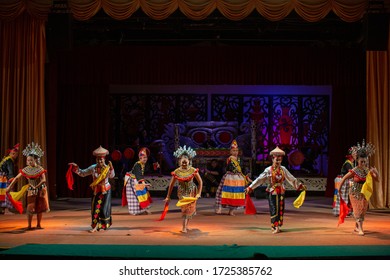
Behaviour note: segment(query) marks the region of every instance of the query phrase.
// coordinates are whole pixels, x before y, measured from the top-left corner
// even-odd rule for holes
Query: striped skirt
[[[228,207],[231,209],[237,209],[245,207],[245,179],[242,175],[229,172],[227,172],[223,177],[217,190],[216,197],[216,209],[223,207]]]
[[[0,174],[0,207],[4,208],[5,207],[6,207],[5,199],[6,195],[6,189],[8,186],[7,181],[8,181],[6,176]]]
[[[129,178],[131,179],[128,179],[125,187],[126,189],[126,195],[128,206],[128,210],[131,215],[138,215],[143,213],[148,210],[147,209],[151,207],[150,203],[151,205],[152,200],[148,191],[146,187],[142,188],[142,184],[138,184],[137,180],[135,179]]]

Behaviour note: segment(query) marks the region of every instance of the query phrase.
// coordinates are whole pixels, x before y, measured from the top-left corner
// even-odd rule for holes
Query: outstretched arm
[[[78,165],[77,164],[72,162],[73,163],[68,163],[68,165],[72,165],[73,167],[73,172],[82,177],[85,177],[92,174],[94,169],[95,165],[91,165],[91,166],[85,169],[80,169]]]
[[[283,170],[284,171],[286,180],[293,186],[295,190],[299,190],[301,188],[302,184],[300,183],[299,182],[288,170],[288,169],[282,166]]]
[[[22,175],[21,173],[17,173],[19,174],[14,178],[10,184],[6,189],[6,191],[7,193],[11,191],[13,187],[16,182]]]
[[[269,168],[267,168],[253,181],[252,182],[246,189],[246,193],[248,193],[262,184],[268,180],[270,176],[269,171],[268,173]]]

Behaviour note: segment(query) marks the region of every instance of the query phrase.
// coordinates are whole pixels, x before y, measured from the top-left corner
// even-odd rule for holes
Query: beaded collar
[[[353,170],[354,174],[361,179],[365,179],[369,171],[367,168],[365,168],[355,167]]]
[[[189,181],[198,173],[198,169],[196,169],[193,167],[189,167],[188,169],[184,169],[178,168],[173,172],[172,173],[172,174],[177,180],[182,181]]]
[[[37,165],[33,167],[31,166],[27,166],[21,170],[19,171],[23,174],[22,175],[28,178],[36,178],[40,176],[47,171],[42,167],[38,165]]]

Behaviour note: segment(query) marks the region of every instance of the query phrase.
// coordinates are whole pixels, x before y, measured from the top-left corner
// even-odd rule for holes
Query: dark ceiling
[[[139,10],[128,19],[120,21],[113,19],[102,11],[87,21],[78,21],[73,19],[70,13],[50,13],[47,27],[47,35],[51,43],[66,47],[111,45],[239,45],[291,46],[346,47],[364,46],[367,39],[369,24],[367,16],[359,21],[351,23],[343,21],[333,13],[329,13],[326,18],[318,22],[312,23],[305,21],[294,12],[281,21],[272,22],[264,18],[255,11],[242,21],[232,21],[226,18],[217,10],[206,19],[200,21],[190,20],[178,11],[165,20],[159,21],[152,19]]]

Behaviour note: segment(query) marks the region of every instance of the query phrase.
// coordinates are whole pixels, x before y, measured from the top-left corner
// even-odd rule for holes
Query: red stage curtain
[[[346,0],[298,0],[294,1],[288,0],[274,0],[270,1],[258,0],[237,0],[233,1],[223,0],[128,0],[68,0],[69,6],[75,18],[79,20],[86,20],[92,18],[101,8],[113,18],[119,20],[123,20],[129,17],[140,8],[150,17],[156,20],[162,20],[167,18],[178,9],[187,17],[194,20],[200,20],[204,19],[217,9],[228,19],[237,21],[243,19],[256,10],[260,15],[269,20],[275,21],[281,20],[294,11],[307,21],[314,22],[322,20],[331,10],[343,20],[349,22],[360,20],[365,13],[368,6],[368,0],[358,0],[354,1]]]
[[[26,5],[10,5],[10,17],[5,20],[0,20],[0,60],[1,106],[1,135],[0,139],[1,143],[1,152],[3,153],[7,147],[11,147],[16,143],[20,143],[22,151],[26,145],[33,141],[39,143],[46,152],[46,128],[45,105],[44,75],[46,52],[45,20],[31,16],[28,11],[34,11],[39,17],[43,15],[43,10],[41,6],[31,4],[28,10]],[[18,165],[22,168],[25,164],[25,160],[22,154],[20,153]],[[46,155],[42,159],[43,167],[49,169],[46,164]],[[2,2],[0,11],[4,14],[4,3]]]
[[[370,166],[376,166],[380,174],[380,179],[379,183],[374,180],[374,191],[370,201],[370,208],[390,208],[390,153],[389,149],[390,145],[390,33],[387,51],[367,51],[366,55],[367,59],[367,133],[366,140],[374,144],[376,148],[376,152],[370,160]]]

